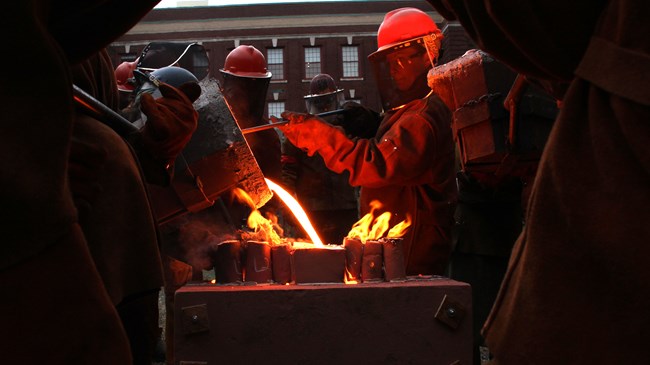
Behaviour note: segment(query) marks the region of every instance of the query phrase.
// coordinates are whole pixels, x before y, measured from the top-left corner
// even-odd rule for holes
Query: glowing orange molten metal
[[[269,179],[265,178],[265,180],[272,191],[276,193],[291,211],[311,239],[315,246],[324,246],[321,240],[303,209],[298,202],[293,197],[293,196],[281,187]]]

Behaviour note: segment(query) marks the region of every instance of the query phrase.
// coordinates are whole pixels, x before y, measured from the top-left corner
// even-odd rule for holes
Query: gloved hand
[[[338,124],[342,126],[346,132],[348,136],[360,138],[371,138],[375,137],[377,131],[381,120],[380,114],[379,113],[356,102],[352,101],[348,101],[342,105],[344,112],[338,116]]]
[[[80,221],[86,218],[91,210],[96,198],[100,195],[103,189],[100,183],[101,175],[107,160],[107,152],[100,146],[81,140],[73,136],[71,140],[69,160],[68,163],[68,175],[72,196],[79,215]]]
[[[141,132],[144,146],[154,158],[168,164],[173,162],[189,141],[197,126],[198,114],[194,108],[190,99],[181,91],[169,85],[162,83],[159,87],[162,97],[155,99],[149,94],[143,94],[141,100],[141,110],[147,117],[147,121]]]
[[[333,126],[316,116],[309,114],[286,111],[281,114],[282,118],[289,120],[289,123],[278,127],[292,144],[306,152],[309,156],[313,156],[318,150],[328,145],[331,136],[338,133],[343,134],[342,129]]]

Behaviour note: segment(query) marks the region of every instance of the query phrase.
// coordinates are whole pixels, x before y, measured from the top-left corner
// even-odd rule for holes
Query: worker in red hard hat
[[[361,186],[360,206],[362,215],[369,212],[371,201],[378,200],[383,206],[373,213],[392,212],[390,227],[408,218],[412,222],[403,239],[406,270],[408,275],[427,274],[443,274],[447,266],[451,249],[451,233],[454,222],[453,218],[457,197],[455,178],[454,149],[451,126],[451,113],[439,97],[428,88],[426,75],[438,59],[442,35],[435,23],[426,13],[414,8],[400,8],[387,13],[378,31],[378,50],[369,56],[378,83],[384,111],[384,116],[375,137],[370,139],[350,139],[339,129],[312,115],[290,112],[281,115],[291,122],[279,128],[294,145],[305,150],[311,155],[318,153],[323,159],[328,168],[336,172],[349,171],[351,185]]]
[[[132,94],[136,87],[136,81],[134,77],[134,70],[136,70],[139,59],[131,62],[125,61],[116,67],[114,73],[120,98],[119,103],[119,108],[122,109],[128,105],[132,98]]]
[[[282,184],[297,197],[324,242],[330,244],[341,244],[352,226],[359,219],[358,204],[358,188],[349,185],[349,172],[337,173],[329,170],[323,161],[322,157],[317,155],[310,156],[285,139],[282,146]],[[379,113],[370,110],[353,101],[345,102],[344,90],[337,87],[333,78],[328,74],[320,74],[311,79],[309,90],[309,94],[304,97],[307,113],[316,114],[342,109],[343,113],[322,118],[327,122],[343,129],[348,137],[372,138],[375,134],[380,120]],[[299,224],[291,224],[297,228]]]
[[[230,108],[234,118],[241,129],[267,124],[263,118],[266,102],[266,96],[272,74],[267,69],[266,59],[260,51],[251,45],[240,45],[231,51],[226,57],[224,66],[220,71],[223,78],[222,92]],[[279,179],[281,174],[280,157],[280,142],[278,134],[273,130],[268,130],[246,135],[245,137],[264,175],[272,179]]]
[[[118,90],[126,92],[132,92],[135,88],[136,84],[134,78],[133,80],[134,75],[133,71],[137,68],[138,59],[134,60],[136,61],[130,62],[126,61],[117,66],[114,73],[117,82]]]
[[[462,1],[428,0],[446,19],[459,21],[475,44],[517,72],[546,86],[562,104],[544,148],[526,208],[525,224],[514,247],[497,297],[482,330],[492,356],[488,364],[510,365],[531,364],[642,364],[648,362],[645,344],[650,342],[650,267],[644,258],[650,257],[650,179],[650,83],[647,76],[650,65],[650,7],[646,0],[590,1],[537,0],[503,1]]]

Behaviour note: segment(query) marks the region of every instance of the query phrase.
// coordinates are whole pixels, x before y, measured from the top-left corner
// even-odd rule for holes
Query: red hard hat
[[[123,62],[119,65],[117,67],[114,72],[114,73],[119,91],[132,91],[136,88],[133,71],[135,70],[138,62],[138,58],[134,62]]]
[[[439,29],[431,17],[421,10],[414,8],[400,8],[391,11],[386,14],[378,30],[377,36],[378,50],[379,51],[402,42],[434,33],[441,34]]]
[[[226,58],[224,68],[219,71],[240,77],[263,78],[270,78],[271,74],[266,67],[266,60],[262,53],[254,47],[249,45],[240,45],[229,53]]]

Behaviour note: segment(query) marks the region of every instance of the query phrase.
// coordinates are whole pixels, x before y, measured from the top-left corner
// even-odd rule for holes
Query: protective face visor
[[[427,71],[434,66],[438,55],[439,41],[436,42],[437,34],[431,34],[425,36],[383,47],[368,56],[370,62],[374,72],[382,102],[383,111],[388,111],[396,109],[414,100],[425,97],[430,91],[427,82]]]
[[[241,77],[222,71],[223,81],[223,85],[220,85],[221,93],[225,98],[237,123],[242,129],[255,126],[262,122],[262,119],[266,105],[266,97],[271,77]]]
[[[328,93],[320,94],[316,94],[308,95],[304,97],[307,111],[310,114],[317,114],[338,109],[340,108],[345,101],[345,97],[343,93],[344,89],[337,89],[336,91]]]
[[[152,72],[163,67],[176,66],[186,69],[196,76],[199,81],[208,76],[209,65],[209,61],[206,50],[203,46],[196,43],[186,43],[168,42],[152,42],[147,45],[140,54],[137,69],[143,70],[147,72]]]
[[[139,70],[134,70],[134,77],[137,85],[134,91],[135,96],[134,100],[134,104],[139,106],[141,97],[143,93],[147,93],[152,95],[155,99],[161,97],[162,95],[159,90],[160,81],[154,76],[150,74],[147,74]]]

